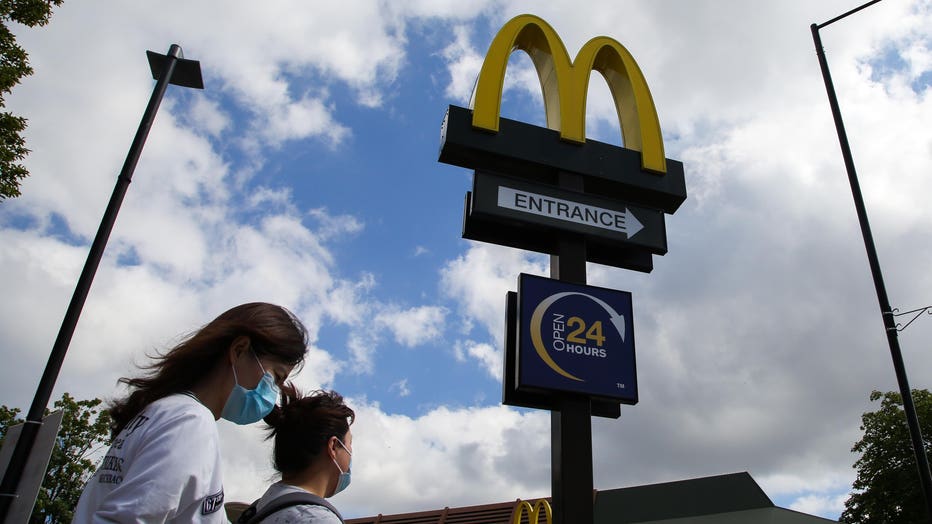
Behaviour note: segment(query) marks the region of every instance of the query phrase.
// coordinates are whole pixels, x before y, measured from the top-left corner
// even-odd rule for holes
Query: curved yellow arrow
[[[544,313],[555,301],[565,296],[577,294],[573,292],[563,292],[552,295],[544,300],[538,305],[533,314],[530,322],[531,338],[534,347],[541,359],[551,368],[560,375],[576,381],[585,381],[573,375],[562,369],[551,357],[544,346],[541,336],[541,326]]]

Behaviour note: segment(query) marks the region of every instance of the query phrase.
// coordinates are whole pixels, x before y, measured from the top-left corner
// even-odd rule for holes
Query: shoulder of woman
[[[267,517],[263,522],[269,524],[283,524],[297,522],[311,522],[315,524],[341,524],[341,520],[332,512],[327,508],[322,506],[306,504],[289,507],[281,510]]]
[[[202,433],[213,434],[217,433],[216,423],[211,412],[207,408],[188,396],[180,394],[176,394],[159,399],[150,404],[136,417],[127,424],[124,430],[128,435],[138,430],[145,432],[157,427],[159,432],[170,431],[173,427],[186,431],[195,430]]]
[[[143,409],[143,413],[171,412],[188,410],[199,406],[203,407],[196,398],[191,395],[184,393],[175,393],[163,397],[153,401]]]

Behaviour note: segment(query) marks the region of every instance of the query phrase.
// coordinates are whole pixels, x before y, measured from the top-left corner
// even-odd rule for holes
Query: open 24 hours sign
[[[615,400],[627,404],[636,404],[638,399],[631,297],[630,292],[573,284],[521,273],[518,285],[518,343],[516,374],[517,389],[530,392],[562,391]]]

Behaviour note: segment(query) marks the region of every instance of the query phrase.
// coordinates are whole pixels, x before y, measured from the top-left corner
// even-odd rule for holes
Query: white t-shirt
[[[302,523],[325,524],[342,524],[341,520],[329,509],[323,506],[306,504],[301,504],[282,509],[263,519],[262,524],[283,524]],[[279,482],[271,485],[260,499],[256,509],[261,512],[272,500],[289,493],[306,491],[299,487]]]
[[[227,522],[223,504],[224,497],[220,467],[219,439],[216,422],[211,411],[187,394],[175,394],[153,402],[128,423],[113,442],[97,471],[87,484],[74,513],[74,523],[128,522],[145,523]]]

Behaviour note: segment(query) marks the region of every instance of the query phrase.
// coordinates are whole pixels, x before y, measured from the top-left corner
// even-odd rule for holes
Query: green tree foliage
[[[864,524],[871,523],[884,523],[888,524],[928,522],[928,518],[913,447],[900,394],[895,392],[882,393],[875,390],[870,395],[871,402],[881,400],[880,409],[862,414],[862,428],[864,435],[851,450],[861,454],[854,466],[859,474],[853,485],[854,491],[845,503],[845,509],[841,516],[843,522]],[[916,408],[927,457],[932,454],[932,393],[927,390],[912,390],[912,397]]]
[[[0,109],[5,107],[5,97],[22,78],[33,73],[28,61],[28,56],[24,49],[18,45],[15,37],[8,27],[10,23],[16,23],[31,27],[47,25],[51,16],[53,6],[59,6],[63,0],[0,0]],[[21,162],[29,152],[25,145],[25,141],[21,134],[26,126],[26,119],[0,110],[0,200],[20,196],[19,183],[29,174]]]
[[[77,401],[66,392],[63,397],[54,403],[54,408],[63,410],[63,418],[44,479],[30,521],[34,523],[68,523],[72,521],[73,510],[79,499],[85,483],[95,470],[95,463],[89,456],[109,443],[109,432],[110,418],[107,411],[100,408],[102,401],[98,399]],[[8,427],[22,422],[17,416],[20,410],[0,405],[0,445],[4,439]]]

